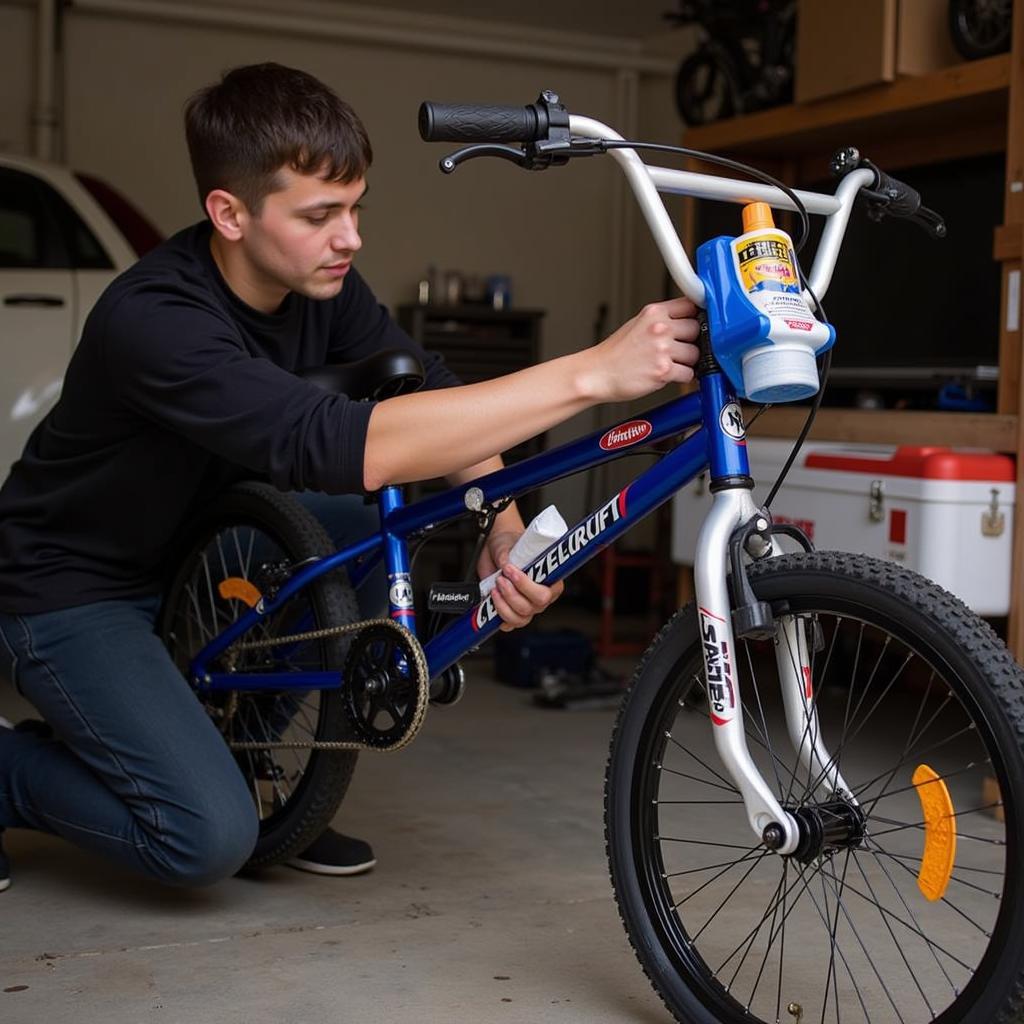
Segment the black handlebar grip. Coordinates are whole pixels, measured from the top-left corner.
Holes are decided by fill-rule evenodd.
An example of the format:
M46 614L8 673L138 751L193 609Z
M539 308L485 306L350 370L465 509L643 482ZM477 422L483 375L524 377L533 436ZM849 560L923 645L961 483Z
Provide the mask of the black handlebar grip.
M877 190L887 194L889 201L884 212L888 215L902 217L913 217L921 207L921 196L915 189L879 170L878 177Z
M532 142L544 137L547 130L547 118L536 105L518 107L490 106L470 104L446 104L423 102L420 107L418 119L420 137L426 141L465 142Z

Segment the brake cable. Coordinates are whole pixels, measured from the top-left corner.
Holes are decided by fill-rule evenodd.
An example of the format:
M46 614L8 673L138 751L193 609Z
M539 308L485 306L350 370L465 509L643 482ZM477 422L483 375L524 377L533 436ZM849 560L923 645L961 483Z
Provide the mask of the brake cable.
M798 258L810 237L810 222L806 207L794 190L778 179L755 167L711 153L667 144L628 141L584 140L584 146L595 146L597 153L613 149L638 149L672 153L720 166L741 173L778 189L789 199L800 219L800 236L794 247L795 263L800 282L812 300L813 308L821 321L826 320L823 305L811 288ZM828 382L833 354L830 348L821 359L819 373L819 388L808 411L806 419L782 468L763 503L763 508L768 509L785 480L812 428ZM766 404L760 406L750 420L748 427L772 406ZM591 155L585 151L578 155Z
M566 163L570 158L602 154L614 149L646 150L671 153L730 169L778 189L789 199L800 219L800 236L794 247L794 260L799 280L811 300L814 313L822 322L826 322L825 308L809 284L798 257L810 237L810 223L806 207L794 190L779 180L755 167L716 154L668 144L620 140L569 138L565 126L560 125L557 139L550 138L523 144L522 150L512 146L488 144L468 146L442 159L440 167L446 173L452 173L461 162L480 156L495 156L510 160L527 169L541 169ZM785 480L811 430L828 384L832 361L832 348L821 357L819 368L819 387L791 451L768 494L763 507L768 509ZM936 237L945 237L945 226L938 215L923 209L912 217ZM874 218L878 219L896 194L875 190L868 195L875 209ZM843 158L872 168L880 181L886 178L878 168L861 158L854 148L842 153ZM759 407L747 424L751 425L772 405L764 404ZM834 159L833 169L838 170Z

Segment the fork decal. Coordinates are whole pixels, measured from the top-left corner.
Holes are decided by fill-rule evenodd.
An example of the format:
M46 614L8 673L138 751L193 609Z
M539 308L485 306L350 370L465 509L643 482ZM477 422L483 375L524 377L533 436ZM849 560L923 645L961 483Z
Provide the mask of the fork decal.
M712 721L718 726L726 725L731 721L735 711L735 695L731 657L728 642L721 638L724 619L700 607L700 627Z

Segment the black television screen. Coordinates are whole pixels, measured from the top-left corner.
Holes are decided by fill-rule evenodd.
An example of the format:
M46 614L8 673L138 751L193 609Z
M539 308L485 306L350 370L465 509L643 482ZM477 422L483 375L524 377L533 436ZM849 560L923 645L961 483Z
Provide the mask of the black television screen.
M944 215L949 233L944 240L936 240L912 223L888 217L878 224L870 220L860 202L853 212L830 288L822 303L837 332L833 361L838 377L883 371L906 377L937 367L969 378L977 367L997 365L1001 273L992 256L994 227L1003 221L1004 157L1000 154L907 169L896 175L921 193L924 204ZM738 207L702 202L698 234L702 240L717 234L738 234L741 229ZM800 258L806 273L810 269L823 218L811 217L812 236ZM815 191L834 191L835 181L823 181L804 186Z

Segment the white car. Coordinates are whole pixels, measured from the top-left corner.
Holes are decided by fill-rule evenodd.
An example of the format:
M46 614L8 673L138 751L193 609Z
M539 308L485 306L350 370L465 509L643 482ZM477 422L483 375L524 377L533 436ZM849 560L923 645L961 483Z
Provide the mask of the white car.
M106 285L161 239L159 233L126 199L102 181L55 165L7 154L0 156L0 482L19 455L30 432L57 400L67 364L89 311Z

